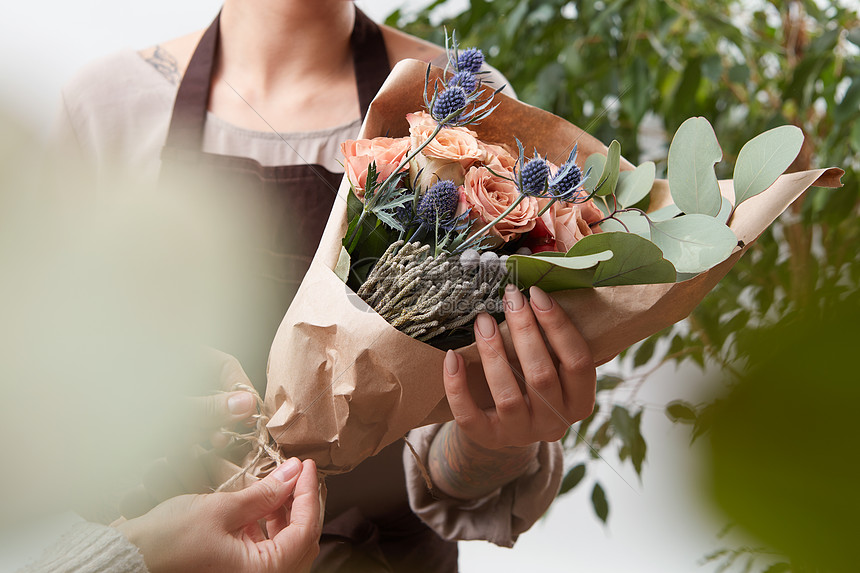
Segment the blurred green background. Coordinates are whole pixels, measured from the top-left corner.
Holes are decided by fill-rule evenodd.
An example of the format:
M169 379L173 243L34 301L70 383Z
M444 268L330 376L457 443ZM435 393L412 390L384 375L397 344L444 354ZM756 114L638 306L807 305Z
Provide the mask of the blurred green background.
M724 511L729 527L739 525L762 541L762 546L726 547L704 557L719 570L744 562L746 570L789 571L856 571L851 543L860 495L852 489L860 483L855 446L860 433L852 419L860 392L860 378L852 351L860 342L857 287L860 276L860 190L860 21L856 2L770 2L750 0L621 0L589 1L540 0L436 1L417 11L404 8L391 13L386 23L443 44L445 28L456 31L461 45L481 47L494 67L502 70L522 100L558 114L607 142L618 138L625 156L635 163L653 159L664 174L668 139L686 118L699 115L711 120L725 154L717 175L727 179L742 144L771 127L790 123L803 129L807 141L790 171L837 165L846 171L841 190L811 189L774 224L687 320L630 349L622 358L620 372L635 373L641 385L642 367L690 361L719 380L723 392L701 403L671 402L665 412L674 422L690 424L692 438L708 439L712 484L704 484ZM613 492L588 477L591 464L600 463L601 452L614 451L640 474L647 455L647 437L640 430L644 408L638 404L629 377L604 374L598 384L598 409L565 440L571 463L561 493L588 486L597 518L607 521Z

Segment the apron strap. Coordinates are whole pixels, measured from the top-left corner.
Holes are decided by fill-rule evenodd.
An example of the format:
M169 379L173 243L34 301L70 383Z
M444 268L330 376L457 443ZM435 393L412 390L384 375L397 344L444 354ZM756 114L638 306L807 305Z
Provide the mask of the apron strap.
M220 38L220 11L202 37L190 61L177 92L165 147L185 149L199 151L202 147L211 84ZM384 39L380 28L356 6L355 22L350 41L362 120L366 114L371 102L389 74L390 70Z

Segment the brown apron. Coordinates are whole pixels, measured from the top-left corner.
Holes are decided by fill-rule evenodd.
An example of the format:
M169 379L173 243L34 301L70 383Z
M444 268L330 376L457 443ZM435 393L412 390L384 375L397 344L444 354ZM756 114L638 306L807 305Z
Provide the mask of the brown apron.
M315 252L334 200L343 173L332 173L319 165L264 166L249 158L213 154L201 151L211 83L219 46L219 15L201 38L178 89L166 143L162 152L162 182L188 181L188 172L192 170L194 185L178 187L193 190L195 200L227 202L231 221L224 221L225 233L234 227L251 248L241 260L224 262L240 273L252 273L256 278L251 293L243 293L238 309L225 318L232 334L227 340L206 341L213 346L236 356L258 389L263 390L267 355L276 331ZM312 571L456 572L457 568L457 544L443 541L411 512L406 495L401 441L393 444L349 474L326 479L329 494L319 556ZM351 44L362 118L390 70L384 39L378 26L357 9Z

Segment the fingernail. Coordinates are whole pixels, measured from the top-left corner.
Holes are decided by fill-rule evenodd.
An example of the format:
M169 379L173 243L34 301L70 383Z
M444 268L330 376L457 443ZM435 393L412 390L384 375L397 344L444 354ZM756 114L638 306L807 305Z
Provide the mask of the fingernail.
M291 458L275 469L274 474L275 478L282 482L287 482L298 474L301 467L301 464L297 458Z
M538 310L547 311L551 309L553 305L553 299L538 287L532 286L530 289L531 300L533 304Z
M453 350L448 350L444 361L445 369L449 375L455 375L459 368L459 362L456 355Z
M480 313L478 316L475 324L479 334L485 339L489 339L495 334L496 326L495 320L487 313Z
M251 410L255 404L255 400L253 396L246 392L240 392L235 394L229 398L227 403L229 412L234 415L243 414Z
M518 288L513 284L508 284L505 288L505 298L508 304L508 308L513 311L517 311L524 307L524 297Z

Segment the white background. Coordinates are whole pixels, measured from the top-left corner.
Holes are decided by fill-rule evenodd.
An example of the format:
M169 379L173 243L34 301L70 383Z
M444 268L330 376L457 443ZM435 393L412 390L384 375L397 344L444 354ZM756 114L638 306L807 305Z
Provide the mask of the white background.
M640 484L631 467L607 452L607 461L591 464L584 485L558 501L546 516L509 551L478 542L461 543L461 569L466 572L488 571L685 572L699 569L702 556L722 545L715 535L725 524L723 517L713 517L699 493L703 471L695 456L701 446L690 448L688 427L674 427L661 412L666 400L684 397L695 398L703 390L703 377L693 368L677 374L665 368L653 376L641 391L637 401L647 406L643 429L649 448L643 480ZM104 0L80 0L66 3L55 0L20 1L6 4L0 23L0 107L9 109L47 138L58 101L59 89L80 66L97 57L127 47L139 49L206 26L218 10L220 0L123 2ZM599 524L591 508L590 491L595 476L604 485L610 500L609 526ZM399 0L358 2L377 21L400 4ZM712 564L702 570L714 570Z

